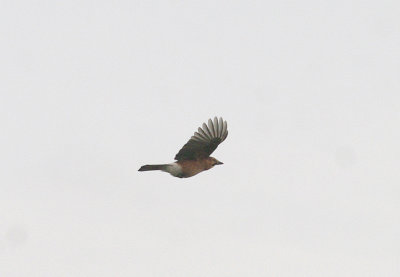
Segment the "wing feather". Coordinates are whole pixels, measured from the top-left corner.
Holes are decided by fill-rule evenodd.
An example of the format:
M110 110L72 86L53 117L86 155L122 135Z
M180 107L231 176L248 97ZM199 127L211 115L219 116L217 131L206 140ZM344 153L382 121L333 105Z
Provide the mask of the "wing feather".
M220 116L218 124L219 131L218 129L218 136L221 137L222 137L223 127L223 120Z
M214 117L214 121L210 119L208 121L208 125L203 123L201 128L198 128L198 132L195 132L188 142L182 147L175 157L176 160L193 160L208 157L218 146L222 142L226 139L228 133L227 128L227 123L221 118Z
M218 126L218 121L217 117L214 117L214 123L213 121L214 129L214 133L216 137L219 137Z
M204 128L202 128L205 133L206 133L210 140L213 136L210 132L206 124L204 122L202 126Z
M208 128L213 138L214 137L215 137L213 122L210 118L208 121Z
M202 136L205 140L210 139L209 135L207 134L206 133L200 126L198 129L198 133L202 135Z
M208 139L204 137L200 134L201 133L196 132L195 131L194 136L195 138L200 141L205 141Z
M222 139L225 140L228 134L227 127L227 123L228 122L224 121L222 135Z

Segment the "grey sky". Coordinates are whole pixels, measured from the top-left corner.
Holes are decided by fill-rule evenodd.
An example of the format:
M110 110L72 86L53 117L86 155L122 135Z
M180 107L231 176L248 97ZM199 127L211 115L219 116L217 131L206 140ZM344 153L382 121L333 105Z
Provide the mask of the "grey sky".
M0 276L316 276L400 276L399 167L400 111L400 4L396 1L338 1L2 1L0 8L0 124L3 134L0 138ZM202 122L213 116L221 116L228 121L229 137L212 155L225 163L190 179L179 179L160 172L136 172L142 164L169 162Z

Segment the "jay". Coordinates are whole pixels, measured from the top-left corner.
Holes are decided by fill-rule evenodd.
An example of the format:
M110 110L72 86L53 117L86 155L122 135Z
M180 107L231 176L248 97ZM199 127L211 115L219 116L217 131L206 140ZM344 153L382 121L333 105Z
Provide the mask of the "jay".
M208 121L208 126L204 123L198 130L182 148L176 155L175 158L176 162L166 164L144 165L137 171L145 171L160 170L169 173L175 177L184 178L191 177L201 172L209 169L217 165L224 164L215 158L210 156L220 143L222 143L226 138L228 134L227 127L227 122L220 118L215 117L214 120L210 119Z

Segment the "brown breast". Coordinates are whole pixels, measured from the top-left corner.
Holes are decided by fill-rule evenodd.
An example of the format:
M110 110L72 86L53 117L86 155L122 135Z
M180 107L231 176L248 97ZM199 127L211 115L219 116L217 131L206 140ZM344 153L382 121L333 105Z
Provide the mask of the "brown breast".
M182 168L182 177L190 177L195 175L205 170L207 170L211 168L212 167L210 161L209 162L207 158L206 159L192 160L182 160L177 162Z

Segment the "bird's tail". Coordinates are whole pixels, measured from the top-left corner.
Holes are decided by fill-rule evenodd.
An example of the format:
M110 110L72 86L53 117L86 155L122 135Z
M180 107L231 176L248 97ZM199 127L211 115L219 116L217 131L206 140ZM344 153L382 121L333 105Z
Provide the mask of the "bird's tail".
M146 171L159 170L163 170L165 169L167 165L165 164L159 164L155 165L145 165L141 167L138 171Z

